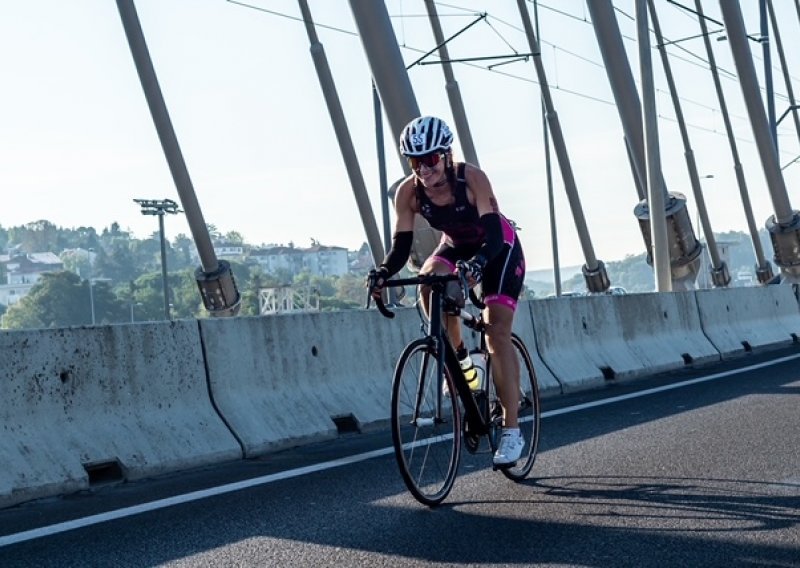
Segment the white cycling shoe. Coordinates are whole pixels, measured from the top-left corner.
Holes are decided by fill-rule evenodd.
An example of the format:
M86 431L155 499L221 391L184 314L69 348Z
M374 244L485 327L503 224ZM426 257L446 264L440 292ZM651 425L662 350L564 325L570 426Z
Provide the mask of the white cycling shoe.
M500 467L506 467L514 465L519 459L524 448L525 440L521 432L517 429L512 430L508 429L504 429L502 433L498 447L493 457L493 465Z

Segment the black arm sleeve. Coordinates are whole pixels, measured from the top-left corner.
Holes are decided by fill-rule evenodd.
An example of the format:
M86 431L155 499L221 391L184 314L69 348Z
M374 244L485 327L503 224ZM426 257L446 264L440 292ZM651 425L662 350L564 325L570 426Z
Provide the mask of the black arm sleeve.
M472 259L484 266L501 252L504 243L500 215L497 213L488 213L480 216L480 222L485 232L484 242Z
M392 241L392 246L379 266L388 270L388 278L401 270L409 257L413 240L413 231L401 231L394 233Z

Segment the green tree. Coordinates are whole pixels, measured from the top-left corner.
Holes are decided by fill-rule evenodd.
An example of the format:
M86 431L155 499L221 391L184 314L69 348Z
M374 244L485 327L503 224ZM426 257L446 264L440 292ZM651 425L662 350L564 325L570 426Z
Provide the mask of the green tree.
M160 255L161 251L160 246L160 237L158 232L154 232L150 238L141 240L139 239L133 239L130 243L130 251L132 255L134 264L138 269L138 273L142 274L147 272L160 270L161 264Z
M129 240L120 238L110 243L107 249L100 248L96 253L95 261L91 271L92 276L96 278L101 277L110 279L113 282L126 282L136 277L138 272L133 253L132 253Z
M336 287L335 285L336 277L314 275L309 272L302 272L293 279L292 285L296 287L307 286L313 289L322 297L328 297L333 296L336 292Z
M284 268L281 268L271 273L264 274L264 278L261 282L261 286L264 287L287 286L292 284L294 279L290 271ZM237 280L238 282L238 275Z
M91 324L91 302L93 297L97 324L124 321L124 307L114 295L106 283L96 283L92 288L90 297L89 283L71 272L62 271L43 274L28 294L19 302L9 308L3 319L3 326L8 329L43 328Z
M94 304L96 324L122 323L128 321L128 306L114 294L111 284L105 281L95 281L92 285L91 298ZM88 291L88 284L84 279L83 289Z
M352 307L364 306L366 299L365 276L349 273L337 278L336 287L335 298L346 303Z
M263 274L259 266L251 270L249 279L242 284L238 284L239 280L236 280L241 297L241 303L239 315L246 316L254 316L260 314L260 304L259 291L264 287L271 287L273 283L270 278Z
M56 248L50 249L50 252L56 252L68 248L79 248L100 250L102 246L101 240L93 227L82 227L75 229L65 229L59 228L60 233Z
M0 224L0 254L5 254L8 246L9 240L9 235L8 230L4 228Z
M172 311L172 317L176 319L183 319L203 317L205 313L205 309L203 304L201 295L192 269L184 269L169 274L170 290L171 301L173 306Z
M58 228L51 222L44 220L40 220L20 226L11 228L9 232L9 236L14 245L19 246L20 250L26 253L36 253L56 250L60 250L58 240Z
M162 276L160 272L149 272L138 277L134 282L133 298L135 306L135 315L136 321L159 321L165 319L164 308L164 300L162 282Z
M251 277L251 272L255 270L261 271L260 267L255 266L235 261L229 261L232 273L233 273L235 281L238 286L249 281Z
M9 308L3 319L4 328L11 329L43 328L59 326L84 325L91 323L89 291L84 294L81 279L75 274L65 271L44 274L27 296Z
M165 319L163 282L161 271L144 274L131 283L117 288L117 295L130 311L130 304L134 305L134 314L136 321L159 321ZM170 314L173 319L183 319L201 317L204 313L204 308L193 270L185 269L180 271L170 272L167 277L168 287L168 297L170 305Z
M171 257L171 267L176 270L193 267L192 254L196 249L193 239L182 233L179 233L174 239L171 247L174 253L174 261Z
M244 245L244 239L242 234L237 231L230 231L224 234L224 241L229 244L238 245Z
M110 226L103 229L101 236L103 244L109 244L115 240L121 238L125 240L130 240L131 237L129 232L121 230L120 226L118 222L112 222Z

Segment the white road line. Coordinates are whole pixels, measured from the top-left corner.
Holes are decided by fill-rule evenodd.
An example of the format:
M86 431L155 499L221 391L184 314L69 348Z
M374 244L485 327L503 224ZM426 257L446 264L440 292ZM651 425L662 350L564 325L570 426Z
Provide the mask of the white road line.
M542 413L543 418L569 413L626 400L640 397L693 385L718 379L745 372L756 370L800 358L800 354L783 357L778 359L731 370L684 381L613 397L554 410Z
M390 447L345 457L330 461L232 483L132 506L12 534L0 536L0 548L89 526L212 497L278 481L301 476L392 454L394 449ZM706 382L783 363L800 358L800 353L745 367L671 384L590 402L553 410L542 413L542 419L601 406Z

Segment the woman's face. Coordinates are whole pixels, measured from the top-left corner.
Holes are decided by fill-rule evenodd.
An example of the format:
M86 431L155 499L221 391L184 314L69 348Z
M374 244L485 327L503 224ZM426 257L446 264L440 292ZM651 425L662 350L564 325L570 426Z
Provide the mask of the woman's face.
M409 163L416 176L425 187L430 187L440 182L445 178L445 171L447 159L447 155L440 151L422 156L410 157Z

